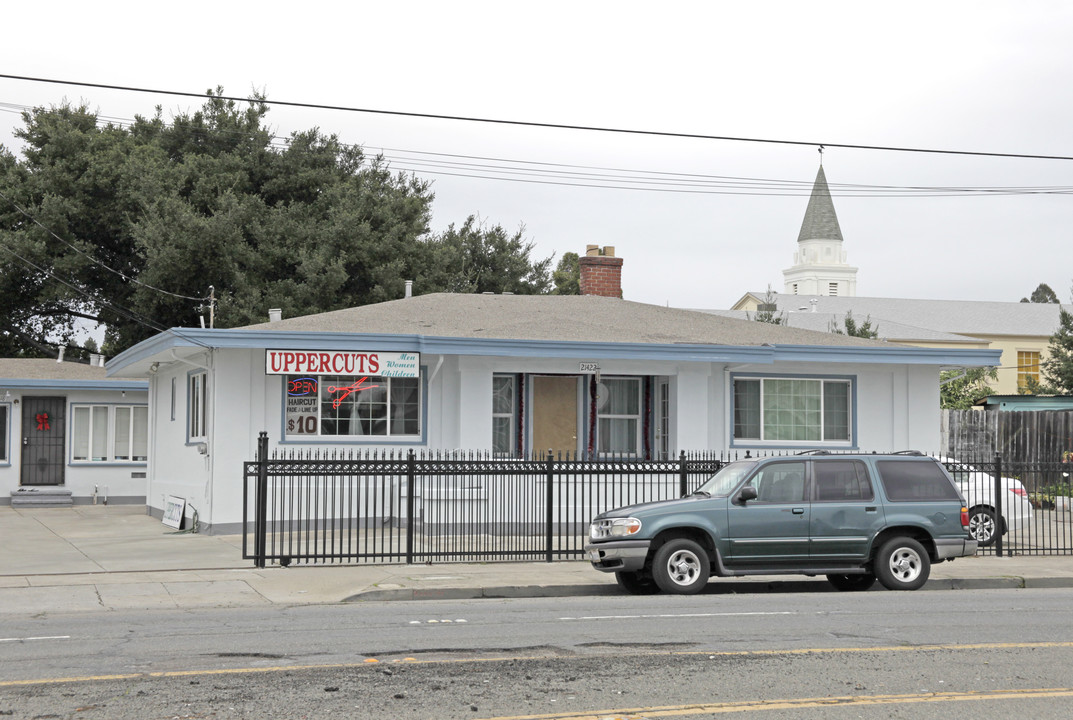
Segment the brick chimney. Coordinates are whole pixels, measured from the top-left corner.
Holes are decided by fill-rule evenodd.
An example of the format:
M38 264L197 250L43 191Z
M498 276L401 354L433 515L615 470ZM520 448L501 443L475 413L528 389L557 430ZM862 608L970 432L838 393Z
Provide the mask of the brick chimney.
M581 295L595 295L607 297L622 298L621 277L622 258L615 257L613 245L601 248L596 245L588 245L585 254L579 258L579 268L580 272L579 285Z

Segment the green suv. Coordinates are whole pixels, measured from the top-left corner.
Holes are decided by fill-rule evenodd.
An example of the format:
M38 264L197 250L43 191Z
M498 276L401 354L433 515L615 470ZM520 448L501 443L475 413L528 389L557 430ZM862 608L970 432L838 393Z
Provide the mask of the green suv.
M688 497L621 508L599 514L591 523L586 555L597 570L615 573L619 586L631 593L662 591L680 594L700 593L711 577L783 574L824 575L838 590L867 590L878 579L888 589L917 590L927 581L932 563L975 554L978 544L969 534L966 504L944 467L931 457L912 451L888 454L838 454L816 451L799 455L740 460L726 465Z

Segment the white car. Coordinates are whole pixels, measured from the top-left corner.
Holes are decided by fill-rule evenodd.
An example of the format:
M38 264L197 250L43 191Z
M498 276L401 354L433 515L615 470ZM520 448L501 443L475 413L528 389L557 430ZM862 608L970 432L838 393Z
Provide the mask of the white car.
M1032 508L1028 494L1020 481L1013 478L1002 477L1002 523L997 520L994 497L995 483L991 475L969 464L947 458L940 458L965 497L969 513L969 531L981 547L994 543L999 530L1004 535L1011 530L1019 534L1024 533L1030 527L1033 517Z

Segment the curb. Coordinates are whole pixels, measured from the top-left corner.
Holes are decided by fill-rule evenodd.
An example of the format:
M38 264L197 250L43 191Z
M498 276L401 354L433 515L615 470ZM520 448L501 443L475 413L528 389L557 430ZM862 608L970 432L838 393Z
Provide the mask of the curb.
M456 600L558 597L611 596L631 597L615 585L606 583L547 586L502 586L459 588L419 588L375 589L354 594L343 599L342 603L389 601ZM1027 578L1008 576L1004 577L931 579L920 589L928 591L943 591L1001 589L1040 589L1073 588L1073 577L1053 577ZM713 582L700 595L727 595L763 593L838 592L824 580L789 581ZM871 591L886 591L878 583Z

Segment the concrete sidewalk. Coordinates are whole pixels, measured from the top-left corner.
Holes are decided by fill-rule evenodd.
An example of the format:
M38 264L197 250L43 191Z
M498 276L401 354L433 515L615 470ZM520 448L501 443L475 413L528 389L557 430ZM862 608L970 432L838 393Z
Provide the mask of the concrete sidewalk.
M254 568L251 560L242 559L242 537L178 533L145 514L144 506L96 506L46 508L0 507L0 615L51 612L80 612L141 608L235 607L313 604L382 600L448 599L620 594L612 575L594 571L587 561L411 565L330 565ZM926 589L951 589L1073 587L1073 556L997 558L989 555L934 565ZM741 592L834 591L824 579L798 576L761 576L713 580L705 592L715 595Z

